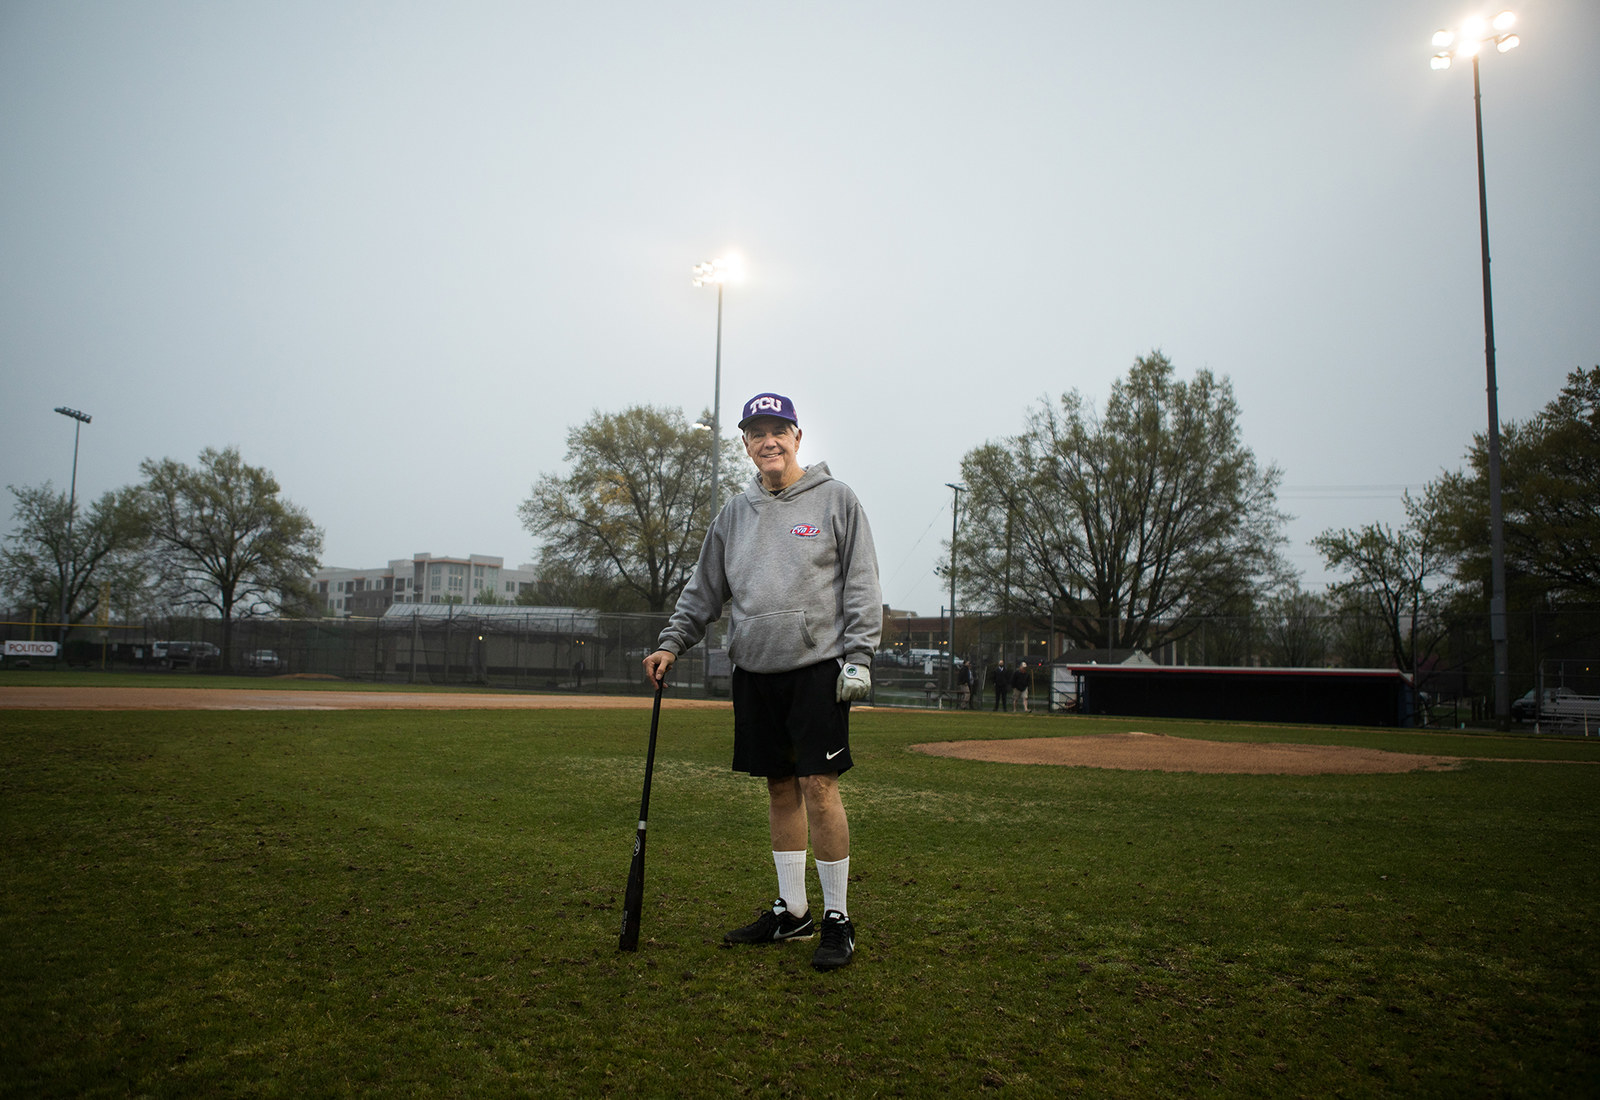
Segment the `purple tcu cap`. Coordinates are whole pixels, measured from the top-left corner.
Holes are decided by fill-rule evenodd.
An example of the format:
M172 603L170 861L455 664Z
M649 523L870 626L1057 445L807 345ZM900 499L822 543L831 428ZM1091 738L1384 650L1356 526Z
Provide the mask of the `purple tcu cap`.
M747 423L753 419L764 416L770 416L790 421L798 427L798 420L792 401L787 397L773 393L763 393L755 396L744 404L738 427L742 430Z

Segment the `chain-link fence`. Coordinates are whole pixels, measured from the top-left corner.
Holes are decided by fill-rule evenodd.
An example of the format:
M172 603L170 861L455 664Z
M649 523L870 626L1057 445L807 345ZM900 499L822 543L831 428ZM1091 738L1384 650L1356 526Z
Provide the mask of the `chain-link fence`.
M545 691L647 693L640 660L652 650L666 614L608 614L585 609L459 605L393 605L381 619L242 619L227 632L215 618L174 616L129 623L77 625L57 658L5 659L0 667L71 667L159 672L177 669L269 676L312 676L400 684L471 685ZM1002 659L1009 671L1025 660L1032 671L1031 702L1036 709L1071 708L1049 666L1062 661L1120 663L1135 651L1078 649L1061 625L996 612L964 611L956 619L952 663L948 619L888 620L873 672L877 704L936 708L993 706L992 668ZM1358 617L1330 616L1305 624L1294 649L1281 637L1282 627L1256 614L1191 622L1184 634L1139 656L1166 665L1392 668L1386 627ZM1600 689L1600 606L1508 615L1512 697L1559 688L1591 696ZM1493 690L1487 616L1466 616L1444 625L1440 646L1405 671L1415 679L1421 705L1435 725L1491 718ZM676 664L672 679L682 688L726 696L729 678L725 654L699 645ZM59 627L41 617L11 613L0 624L4 639L58 639ZM972 669L972 694L961 695L961 666Z
M652 649L668 616L607 614L582 609L451 605L396 605L379 619L252 619L236 621L227 632L215 618L172 616L133 624L75 625L57 658L5 661L8 667L75 668L161 672L177 670L268 676L322 677L399 684L462 685L598 693L648 692L640 661ZM674 682L726 695L726 672L708 677L703 647L698 647L675 665ZM57 639L59 626L13 616L0 624L5 639Z
M874 681L884 683L897 704L947 707L959 699L955 671L963 662L971 667L976 691L969 705L994 707L993 670L1000 661L1012 672L1025 660L1031 670L1030 706L1070 711L1075 700L1052 666L1065 662L1116 664L1132 659L1172 666L1382 669L1396 668L1388 624L1368 613L1327 614L1284 623L1259 613L1159 622L1153 634L1168 640L1144 649L1086 647L1072 639L1064 622L1051 623L993 611L962 610L954 625L955 669L950 662L951 630L948 618L891 620L885 624L884 649L874 666ZM1493 718L1492 650L1487 615L1463 615L1432 626L1439 643L1401 668L1416 684L1416 706L1426 724L1451 727ZM1508 615L1509 680L1514 700L1531 691L1563 670L1571 690L1585 668L1600 670L1600 606L1581 606ZM1086 623L1102 636L1117 634L1103 623Z

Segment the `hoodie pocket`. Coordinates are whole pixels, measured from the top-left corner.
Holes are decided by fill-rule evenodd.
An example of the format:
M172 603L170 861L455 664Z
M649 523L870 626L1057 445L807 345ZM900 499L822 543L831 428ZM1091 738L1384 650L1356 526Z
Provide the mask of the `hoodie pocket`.
M793 610L760 615L741 620L736 626L730 639L729 656L733 664L748 671L761 672L787 671L811 663L809 655L816 643L808 627L804 610Z

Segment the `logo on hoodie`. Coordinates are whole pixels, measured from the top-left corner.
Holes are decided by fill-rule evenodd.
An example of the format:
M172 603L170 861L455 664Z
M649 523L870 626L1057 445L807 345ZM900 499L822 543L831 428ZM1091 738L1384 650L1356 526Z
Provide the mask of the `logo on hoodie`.
M812 538L817 536L822 532L819 527L809 524L798 524L791 528L791 534L798 537L805 538Z

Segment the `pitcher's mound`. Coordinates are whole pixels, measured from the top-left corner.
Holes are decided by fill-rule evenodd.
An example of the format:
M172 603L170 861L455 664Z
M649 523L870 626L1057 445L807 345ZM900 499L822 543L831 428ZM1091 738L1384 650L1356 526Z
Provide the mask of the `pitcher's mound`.
M1220 742L1137 732L1089 736L940 742L913 745L911 749L928 754L1002 763L1049 764L1124 770L1154 770L1173 772L1310 775L1315 774L1365 774L1452 770L1460 766L1463 758L1391 752L1364 748L1273 743Z

